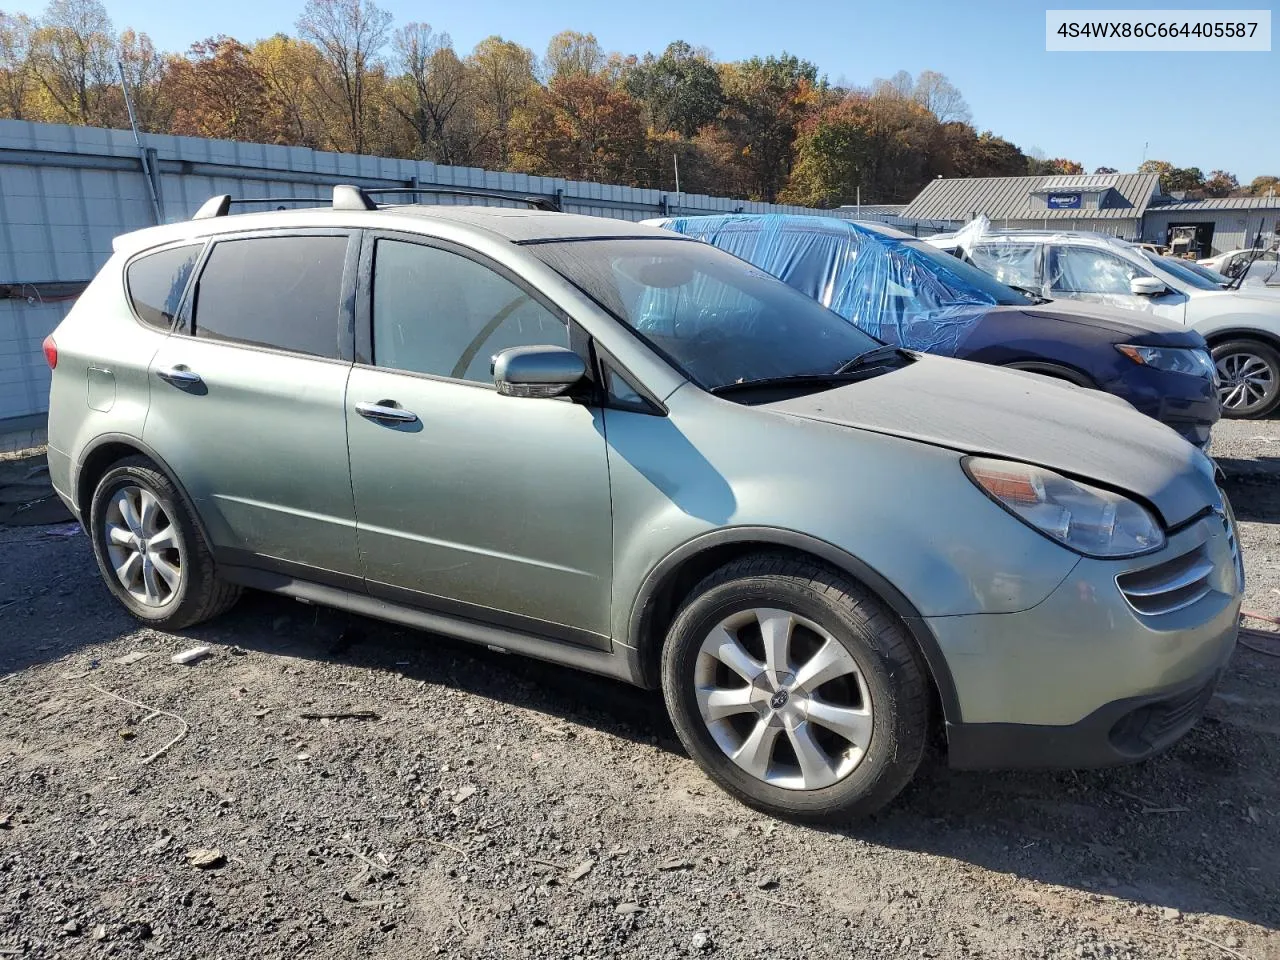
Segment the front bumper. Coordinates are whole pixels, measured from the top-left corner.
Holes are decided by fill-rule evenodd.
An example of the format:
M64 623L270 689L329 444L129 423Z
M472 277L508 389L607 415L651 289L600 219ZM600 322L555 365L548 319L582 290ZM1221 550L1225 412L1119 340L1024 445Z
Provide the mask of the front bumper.
M1159 553L1125 561L1081 560L1054 593L1036 607L1021 613L928 618L927 623L942 648L956 688L960 716L947 724L951 764L958 767L1069 767L1110 765L1140 760L1168 746L1191 728L1212 693L1214 682L1230 657L1236 641L1243 580L1234 534L1218 513L1203 517L1175 535ZM1176 587L1183 574L1211 565L1212 569L1193 586ZM1170 592L1127 597L1117 579L1131 591L1159 589L1167 570Z
M1220 419L1221 413L1216 386L1212 380L1136 366L1125 370L1124 378L1104 388L1126 400L1137 409L1168 426L1189 442L1203 450L1208 446L1212 426Z

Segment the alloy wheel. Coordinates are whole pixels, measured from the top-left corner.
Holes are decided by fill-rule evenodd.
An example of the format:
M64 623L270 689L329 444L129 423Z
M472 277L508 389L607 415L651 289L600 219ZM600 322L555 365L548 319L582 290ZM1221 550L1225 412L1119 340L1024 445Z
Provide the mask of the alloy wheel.
M701 716L712 738L730 760L758 780L788 790L813 790L831 786L850 774L866 754L873 728L872 703L862 671L846 647L819 625L786 609L754 608L729 615L707 634L700 647L694 670L695 693Z
M1220 382L1219 391L1220 404L1226 410L1242 412L1258 406L1272 396L1276 386L1275 372L1264 357L1245 351L1236 351L1216 358L1215 363Z
M119 582L130 595L147 606L162 607L173 599L182 582L184 564L177 530L156 496L142 486L130 485L121 488L113 495L103 515L105 541L110 564Z

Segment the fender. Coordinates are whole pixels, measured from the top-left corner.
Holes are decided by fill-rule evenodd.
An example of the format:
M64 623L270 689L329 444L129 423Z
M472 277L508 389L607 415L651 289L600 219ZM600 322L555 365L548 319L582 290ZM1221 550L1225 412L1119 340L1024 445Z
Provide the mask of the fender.
M164 459L149 445L133 435L109 433L96 437L82 448L80 455L76 461L72 478L72 487L81 516L81 523L87 530L89 521L88 513L84 508L92 493L91 489L82 489L82 474L84 467L92 458L95 452L110 444L118 444L130 447L154 462L174 485L185 504L205 543L211 543L206 526L192 499L181 480Z
M782 528L758 526L744 526L716 530L698 536L671 551L647 575L632 606L626 643L636 651L636 675L643 686L655 686L656 678L645 675L655 646L660 646L663 638L653 636L650 627L654 599L671 576L686 562L711 549L737 544L764 547L781 547L815 556L866 586L901 618L923 655L938 692L947 725L962 722L959 700L945 655L924 619L909 600L889 581L869 565L835 545L815 537Z

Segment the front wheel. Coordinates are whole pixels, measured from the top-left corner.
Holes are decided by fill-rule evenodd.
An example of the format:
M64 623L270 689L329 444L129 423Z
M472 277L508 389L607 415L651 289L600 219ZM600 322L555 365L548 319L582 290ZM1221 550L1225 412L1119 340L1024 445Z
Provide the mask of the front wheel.
M1280 352L1269 345L1257 340L1241 338L1213 345L1212 354L1219 378L1219 397L1223 417L1231 418L1258 418L1268 415L1280 402Z
M775 555L756 555L729 564L699 583L676 617L663 650L663 693L679 737L697 764L724 789L752 807L779 817L817 821L847 820L875 812L893 799L912 777L924 754L929 718L929 690L922 658L900 620L861 586L816 563Z

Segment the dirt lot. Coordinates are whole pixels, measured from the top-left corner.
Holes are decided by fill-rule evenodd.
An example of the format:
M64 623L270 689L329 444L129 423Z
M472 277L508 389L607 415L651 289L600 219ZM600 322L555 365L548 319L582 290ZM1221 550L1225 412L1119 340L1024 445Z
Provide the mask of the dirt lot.
M656 697L617 684L258 594L207 627L176 636L137 628L99 584L85 537L63 524L0 528L0 957L679 957L1280 958L1280 657L1241 648L1205 719L1168 755L1138 767L1091 773L958 774L932 767L889 811L869 822L830 832L770 821L725 798L684 757ZM1213 450L1232 468L1231 495L1242 520L1251 609L1280 613L1280 422L1225 424ZM169 657L198 643L212 644L212 656L193 666L173 665ZM218 850L210 866L189 861L201 850ZM1280 639L1253 641L1276 654Z

